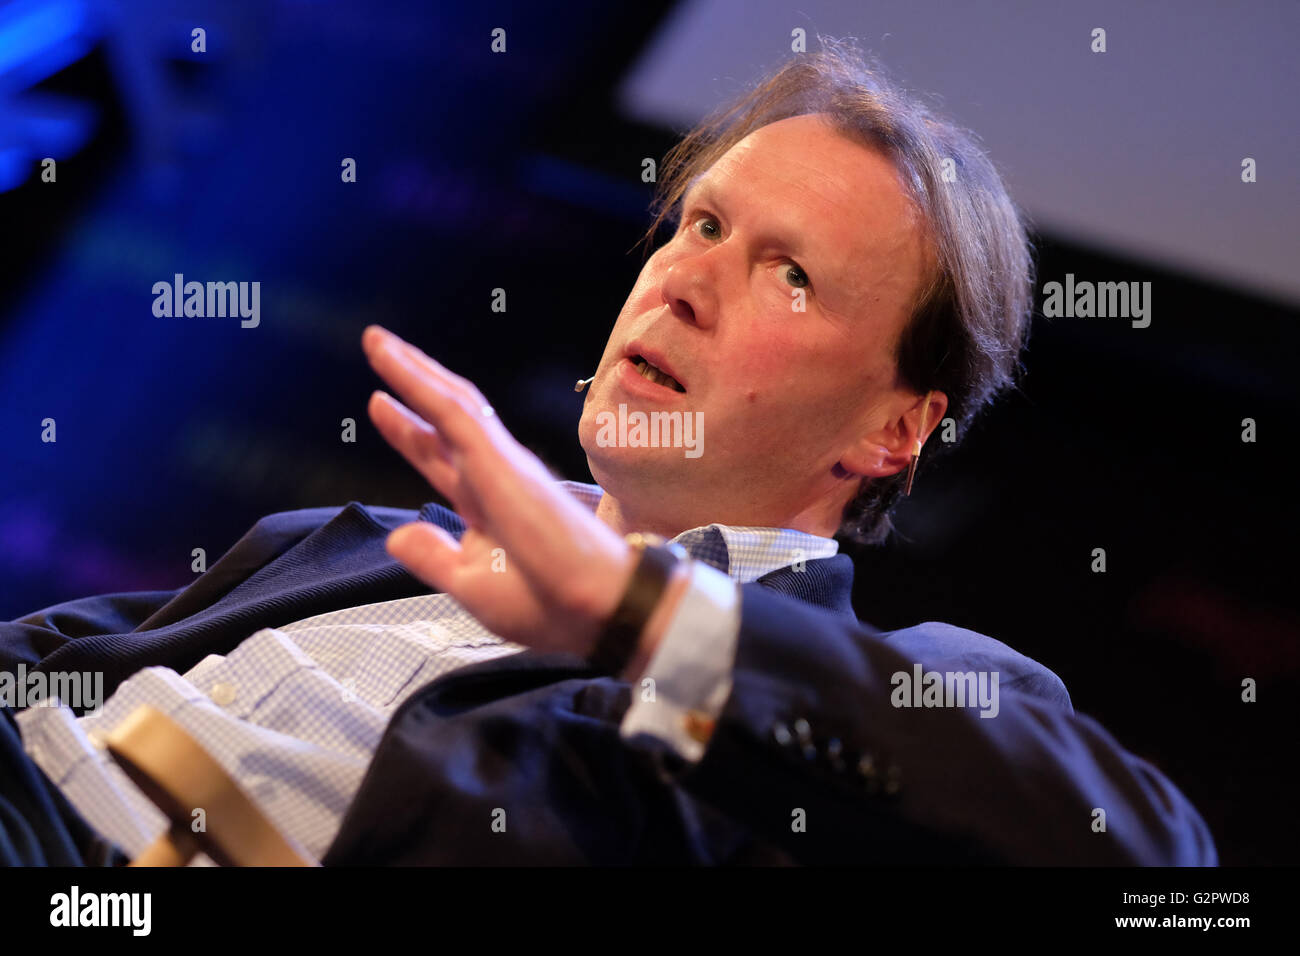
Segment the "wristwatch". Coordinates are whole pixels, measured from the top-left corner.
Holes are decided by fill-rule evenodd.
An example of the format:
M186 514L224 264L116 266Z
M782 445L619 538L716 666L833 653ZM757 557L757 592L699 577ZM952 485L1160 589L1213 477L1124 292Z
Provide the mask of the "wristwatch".
M588 659L588 663L601 674L620 675L635 656L644 629L660 600L676 564L689 558L684 548L657 535L633 532L625 538L640 555L621 601L606 625Z

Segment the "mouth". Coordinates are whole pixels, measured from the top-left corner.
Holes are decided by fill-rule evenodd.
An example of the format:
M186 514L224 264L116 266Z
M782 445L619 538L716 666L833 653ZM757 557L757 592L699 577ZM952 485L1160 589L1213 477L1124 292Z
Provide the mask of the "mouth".
M627 357L635 367L637 372L644 378L655 384L667 387L679 393L686 393L686 388L671 375L651 362L641 354L633 354Z

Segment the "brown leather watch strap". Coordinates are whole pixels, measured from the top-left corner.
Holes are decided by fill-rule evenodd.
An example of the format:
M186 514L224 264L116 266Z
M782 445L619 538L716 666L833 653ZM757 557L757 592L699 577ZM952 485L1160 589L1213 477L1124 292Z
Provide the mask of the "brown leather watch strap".
M588 659L592 667L601 673L615 675L622 673L636 653L642 632L663 594L674 566L681 559L682 549L656 536L636 533L627 536L628 542L640 551L640 557L620 603L604 629Z

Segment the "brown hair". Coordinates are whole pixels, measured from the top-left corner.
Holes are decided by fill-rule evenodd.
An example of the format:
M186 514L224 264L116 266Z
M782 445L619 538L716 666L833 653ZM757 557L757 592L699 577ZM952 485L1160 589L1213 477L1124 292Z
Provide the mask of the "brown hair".
M1015 381L1030 324L1034 267L1025 219L1010 199L998 173L971 133L941 118L891 82L876 61L863 55L851 42L818 37L821 51L798 55L735 102L714 112L691 130L665 157L656 193L654 219L642 241L652 243L664 221L677 222L684 193L724 153L754 130L787 117L824 112L836 130L853 140L882 151L895 164L912 200L925 218L935 266L894 349L902 380L920 394L932 389L944 391L959 441L978 412ZM867 544L883 544L892 529L891 513L906 480L904 472L884 479L865 479L844 513L840 534ZM926 460L933 457L936 443L928 441Z

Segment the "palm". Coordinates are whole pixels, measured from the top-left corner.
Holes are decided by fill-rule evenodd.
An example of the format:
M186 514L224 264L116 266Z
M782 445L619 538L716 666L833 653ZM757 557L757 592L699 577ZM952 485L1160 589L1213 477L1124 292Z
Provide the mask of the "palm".
M546 628L547 609L533 582L528 579L520 568L512 566L508 553L493 536L476 528L468 528L462 536L460 557L454 568L453 592L466 608L488 629L507 640L539 647Z
M382 393L373 395L369 413L383 436L451 502L468 526L459 541L427 521L401 527L388 538L388 550L420 580L457 598L483 625L503 638L540 649L588 653L630 576L632 558L626 542L559 488L540 461L510 436L474 386L399 339L368 332L363 341L375 370L405 395L411 409Z

